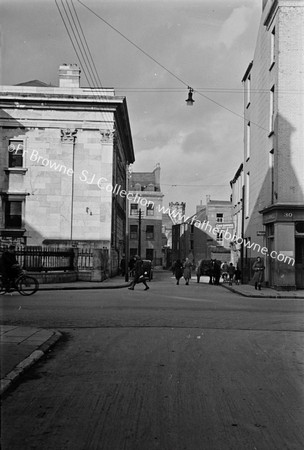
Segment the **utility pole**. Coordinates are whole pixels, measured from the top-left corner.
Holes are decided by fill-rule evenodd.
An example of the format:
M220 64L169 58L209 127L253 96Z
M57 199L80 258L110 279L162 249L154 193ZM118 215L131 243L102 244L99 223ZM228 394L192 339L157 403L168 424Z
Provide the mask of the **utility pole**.
M140 208L139 210L139 222L138 239L138 254L141 258L141 228L142 212Z

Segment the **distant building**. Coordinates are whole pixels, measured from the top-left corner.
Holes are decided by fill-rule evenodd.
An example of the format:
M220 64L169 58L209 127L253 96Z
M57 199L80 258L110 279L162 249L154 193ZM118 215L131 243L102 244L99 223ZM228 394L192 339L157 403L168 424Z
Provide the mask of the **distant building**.
M130 257L140 253L141 258L153 261L154 266L162 267L163 261L162 246L163 248L162 237L162 209L163 195L161 191L160 180L160 166L158 163L153 172L132 172L130 176L129 185L129 192L130 196L129 207L129 229Z
M185 213L186 203L184 202L171 202L170 201L169 206L170 215L174 224L183 223L181 222L185 221Z
M289 289L304 288L304 154L303 149L304 115L303 88L304 58L304 2L293 0L264 0L262 14L253 61L249 65L243 77L245 122L244 133L244 159L243 166L244 188L243 206L244 218L244 241L256 244L252 247L244 246L244 263L249 271L250 278L253 259L261 255L266 265L265 279L268 284L278 289Z
M231 255L231 243L234 233L231 210L231 201L226 201L212 200L207 195L205 207L204 205L197 206L197 210L196 214L188 218L183 223L174 225L172 231L172 260L189 258L195 265L200 260L207 260L213 258L224 261L235 262Z
M110 260L110 275L117 272L119 260L124 250L126 226L126 199L116 191L126 189L126 166L134 162L134 155L126 99L115 95L113 89L80 88L80 69L75 65L62 65L59 69L59 87L54 87L36 80L13 86L2 86L0 96L0 124L1 128L0 151L0 188L1 198L0 221L0 242L14 242L30 246L52 245L61 246L108 248Z

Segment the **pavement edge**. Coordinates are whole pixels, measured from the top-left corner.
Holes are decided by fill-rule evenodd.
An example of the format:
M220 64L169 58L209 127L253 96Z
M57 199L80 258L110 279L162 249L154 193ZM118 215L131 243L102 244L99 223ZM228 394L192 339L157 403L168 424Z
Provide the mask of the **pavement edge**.
M4 395L8 389L20 379L21 375L31 367L49 351L58 341L64 335L57 330L53 330L53 335L49 338L40 346L35 350L26 358L22 361L10 372L3 378L1 379L0 398Z

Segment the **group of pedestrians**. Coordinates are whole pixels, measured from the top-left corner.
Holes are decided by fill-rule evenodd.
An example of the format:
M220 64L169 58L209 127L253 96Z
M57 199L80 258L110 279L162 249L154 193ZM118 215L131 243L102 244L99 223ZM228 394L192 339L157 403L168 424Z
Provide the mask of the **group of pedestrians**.
M176 281L177 279L176 284L179 285L180 280L183 276L184 277L186 286L187 284L188 286L191 278L191 276L192 264L189 259L190 258L186 258L184 262L184 263L179 259L173 263L172 268L173 274L175 275Z
M199 262L196 267L197 282L199 283L200 277L203 273L208 274L209 278L209 284L214 285L219 285L221 277L222 277L223 282L228 282L230 286L234 283L239 286L241 279L241 271L238 265L235 267L232 262L221 262L215 259L211 259L208 263L204 261ZM176 284L179 285L182 277L184 277L186 286L188 285L191 278L191 271L194 266L187 257L183 262L179 259L174 262L172 266L173 273L176 279ZM253 280L255 288L261 290L261 286L264 278L264 271L265 267L263 261L258 256L252 267L254 273Z

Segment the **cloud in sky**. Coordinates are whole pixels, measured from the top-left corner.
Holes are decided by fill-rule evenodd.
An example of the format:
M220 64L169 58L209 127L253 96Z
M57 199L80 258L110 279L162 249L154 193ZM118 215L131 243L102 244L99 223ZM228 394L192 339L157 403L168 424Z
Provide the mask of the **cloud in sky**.
M219 42L224 44L227 48L231 48L235 41L245 33L248 28L248 24L250 20L250 16L251 12L250 8L245 6L241 6L233 10L227 20L223 24L220 31L219 36Z
M165 69L143 53L76 1L74 3L103 85L113 87L118 95L126 95L136 158L133 171L152 171L157 163L161 163L161 179L166 195L164 199L165 205L172 201L186 201L188 214L195 212L195 205L209 193L212 198L228 199L230 194L229 183L242 160L243 140L243 120L204 97L206 95L221 105L239 114L243 115L243 101L241 79L252 57L261 13L261 0L171 0L157 1L151 0L125 1L81 0L88 6L161 64ZM78 62L53 0L2 0L1 22L3 35L2 56L3 67L2 84L14 84L34 79L57 84L59 64ZM194 94L194 107L185 106L189 85L198 90ZM170 187L171 183L190 186ZM82 85L87 85L85 78L82 72ZM209 187L197 188L198 184L204 185L209 183ZM214 186L226 184L226 188Z

